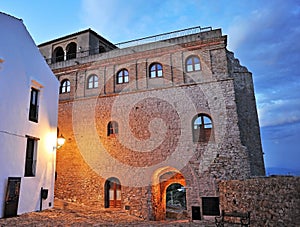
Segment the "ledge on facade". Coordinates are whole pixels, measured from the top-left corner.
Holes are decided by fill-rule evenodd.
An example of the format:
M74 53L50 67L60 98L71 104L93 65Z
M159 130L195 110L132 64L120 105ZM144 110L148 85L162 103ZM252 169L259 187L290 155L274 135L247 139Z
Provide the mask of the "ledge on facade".
M107 59L132 54L137 52L141 52L170 46L177 45L199 40L205 40L217 38L221 37L222 35L221 29L213 29L210 27L201 28L200 26L190 28L157 35L115 44L114 45L121 48L117 48L113 50L107 52L95 54L90 54L92 50L87 50L83 52L78 52L75 58L68 60L53 63L51 59L46 59L47 63L49 64L51 69L55 69L67 67L85 63Z

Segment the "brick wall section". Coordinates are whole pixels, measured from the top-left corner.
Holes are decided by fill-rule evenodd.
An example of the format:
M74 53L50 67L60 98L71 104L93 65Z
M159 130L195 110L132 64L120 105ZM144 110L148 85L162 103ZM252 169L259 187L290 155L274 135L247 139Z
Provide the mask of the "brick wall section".
M273 177L269 177L255 178L242 181L235 180L229 181L223 181L219 183L220 199L220 208L228 212L237 211L243 211L241 212L251 211L251 226L298 226L300 222L300 177L280 176L275 176Z

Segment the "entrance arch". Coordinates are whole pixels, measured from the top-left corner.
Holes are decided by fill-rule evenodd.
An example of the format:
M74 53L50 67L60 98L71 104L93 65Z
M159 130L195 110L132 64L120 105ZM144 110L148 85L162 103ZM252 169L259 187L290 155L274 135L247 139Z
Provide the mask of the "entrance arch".
M152 177L152 200L153 214L154 220L164 220L166 219L167 207L166 202L167 204L167 191L168 187L175 184L179 184L182 189L186 187L186 183L185 178L182 173L178 170L172 167L167 167L161 168L155 171ZM184 197L185 201L187 200Z
M121 208L121 185L119 179L113 177L106 180L104 188L105 194L105 208Z

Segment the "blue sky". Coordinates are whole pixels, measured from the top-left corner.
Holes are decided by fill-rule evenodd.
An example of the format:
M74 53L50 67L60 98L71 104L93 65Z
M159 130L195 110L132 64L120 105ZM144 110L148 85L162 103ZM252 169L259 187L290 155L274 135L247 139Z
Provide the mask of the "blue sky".
M300 170L300 44L299 40L300 34L300 0L213 0L209 1L205 0L125 0L50 0L0 0L0 11L7 13L22 19L31 35L37 44L91 27L102 36L115 43L195 26L221 28L224 34L228 34L228 49L234 52L236 57L240 60L241 64L247 67L253 74L262 139L266 167L277 167Z

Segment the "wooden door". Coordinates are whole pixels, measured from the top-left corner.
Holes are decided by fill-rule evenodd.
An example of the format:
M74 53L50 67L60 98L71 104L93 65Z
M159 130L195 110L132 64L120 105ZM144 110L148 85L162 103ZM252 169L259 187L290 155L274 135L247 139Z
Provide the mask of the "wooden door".
M106 181L105 186L105 208L121 208L121 186L120 181L116 178L110 178Z
M5 199L5 203L4 218L17 216L18 205L19 199L20 186L21 182L21 178L19 177L9 177L8 179L7 190Z
M114 182L111 182L109 192L109 207L112 208L121 208L121 187L118 183Z

